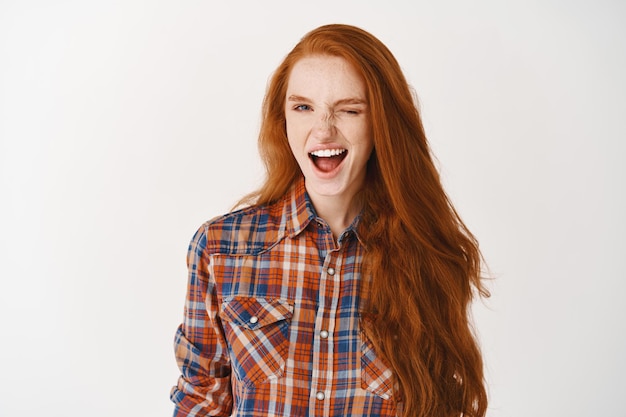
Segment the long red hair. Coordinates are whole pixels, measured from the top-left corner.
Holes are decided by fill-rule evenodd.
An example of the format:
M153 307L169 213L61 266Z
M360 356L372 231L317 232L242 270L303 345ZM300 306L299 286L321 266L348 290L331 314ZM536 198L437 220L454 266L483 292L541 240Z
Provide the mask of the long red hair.
M268 176L261 188L241 201L258 205L271 203L283 196L302 174L290 149L286 135L284 107L290 71L298 60L311 54L339 56L353 65L365 82L375 149L368 163L366 184L363 193L364 206L360 230L367 247L365 273L371 278L363 288L368 303L364 307L362 324L366 335L393 370L406 417L456 416L482 417L486 414L487 400L481 355L468 318L468 308L475 292L489 296L481 280L482 260L476 240L461 220L444 191L428 145L414 97L397 61L385 45L366 31L352 26L332 24L320 27L306 34L279 66L273 75L264 100L259 145Z

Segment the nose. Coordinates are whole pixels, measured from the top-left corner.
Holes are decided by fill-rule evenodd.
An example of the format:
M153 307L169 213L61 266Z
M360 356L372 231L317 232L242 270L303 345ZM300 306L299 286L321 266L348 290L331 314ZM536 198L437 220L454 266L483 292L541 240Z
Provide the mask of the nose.
M312 131L315 137L320 140L326 139L332 137L334 134L335 128L334 121L332 115L328 114L323 114L316 120L314 125Z

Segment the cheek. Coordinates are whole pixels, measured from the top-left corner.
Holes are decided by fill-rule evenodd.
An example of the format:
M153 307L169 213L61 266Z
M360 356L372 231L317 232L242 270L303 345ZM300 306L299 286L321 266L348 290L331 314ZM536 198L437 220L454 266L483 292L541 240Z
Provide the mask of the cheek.
M298 147L296 143L291 139L293 137L292 136L288 134L288 142L291 153L294 158L300 163L300 156L298 152Z
M287 138L289 147L293 156L298 163L298 165L302 165L303 161L305 157L302 153L303 145L302 140L298 139L300 138L298 134L293 127L287 124L286 129Z
M371 130L368 125L359 123L348 127L344 131L347 137L351 138L352 144L360 147L369 148L369 149L373 148L373 140Z
M370 150L370 154L374 147L374 142L371 128L369 124L369 123L362 127L361 135L364 145L365 146Z
M285 125L285 130L289 145L292 150L293 150L294 146L294 141L296 136L293 127L293 123L290 122L289 118L286 118Z
M286 132L288 140L292 150L296 150L304 144L306 137L306 129L303 123L297 123L292 120L286 119Z
M295 132L296 123L294 121L291 117L287 116L285 119L285 128L287 135L287 137L291 140L292 137Z

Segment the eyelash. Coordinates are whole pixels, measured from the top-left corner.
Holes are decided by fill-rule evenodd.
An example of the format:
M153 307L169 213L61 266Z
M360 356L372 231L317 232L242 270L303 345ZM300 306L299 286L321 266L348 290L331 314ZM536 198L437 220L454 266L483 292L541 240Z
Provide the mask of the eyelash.
M300 104L293 107L294 110L302 112L311 110L311 106L304 104ZM356 110L342 110L340 111L349 115L355 116L360 114L360 111Z

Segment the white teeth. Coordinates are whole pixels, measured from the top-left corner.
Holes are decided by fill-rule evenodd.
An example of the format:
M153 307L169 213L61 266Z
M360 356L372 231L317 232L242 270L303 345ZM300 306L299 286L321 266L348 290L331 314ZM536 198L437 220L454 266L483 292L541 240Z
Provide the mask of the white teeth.
M319 150L311 152L311 155L318 157L330 157L339 155L345 152L347 150L343 149L326 149L322 150Z

